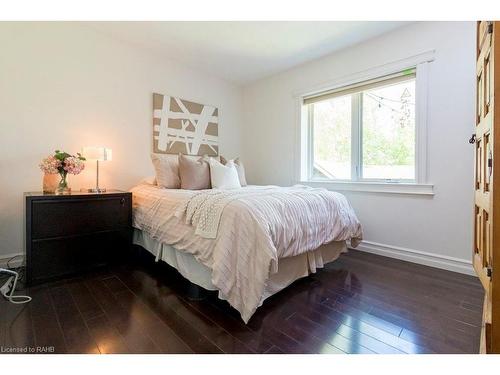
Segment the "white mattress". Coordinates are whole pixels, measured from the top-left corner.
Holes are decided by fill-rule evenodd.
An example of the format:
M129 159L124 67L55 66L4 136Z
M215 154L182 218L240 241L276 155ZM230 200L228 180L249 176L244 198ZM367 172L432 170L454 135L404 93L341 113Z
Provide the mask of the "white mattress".
M270 276L265 288L261 303L267 298L283 289L298 279L309 275L326 264L337 259L342 252L347 252L346 241L334 241L313 251L291 257L279 259L278 264L278 271ZM184 277L193 283L208 290L217 290L212 281L212 271L206 266L197 261L193 255L188 252L178 250L171 245L163 244L154 239L147 233L138 229L134 229L133 242L147 250L155 257L156 261L163 261L176 269Z

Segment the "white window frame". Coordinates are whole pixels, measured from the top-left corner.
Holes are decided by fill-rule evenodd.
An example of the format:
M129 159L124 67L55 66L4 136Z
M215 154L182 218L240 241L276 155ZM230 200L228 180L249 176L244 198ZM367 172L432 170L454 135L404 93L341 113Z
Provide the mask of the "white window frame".
M297 108L297 153L299 157L295 159L296 182L316 186L320 186L336 190L344 190L374 192L433 195L433 185L428 182L427 137L427 107L428 75L429 63L434 60L435 50L424 53L348 76L338 80L324 84L313 89L303 90L295 95ZM315 179L311 178L313 160L312 128L309 116L308 106L303 104L304 98L319 93L339 89L404 71L408 69L416 69L416 77L415 142L415 181L395 180L375 180L363 179L341 180ZM359 165L360 145L353 145L352 150L352 159L351 163L354 168ZM360 139L359 134L352 134L352 139L359 143ZM360 106L353 106L352 116L359 116L356 110ZM354 169L351 173L354 179L358 174ZM354 126L353 131L361 130L359 126ZM359 100L359 96L355 95L353 100ZM356 122L356 117L351 120Z

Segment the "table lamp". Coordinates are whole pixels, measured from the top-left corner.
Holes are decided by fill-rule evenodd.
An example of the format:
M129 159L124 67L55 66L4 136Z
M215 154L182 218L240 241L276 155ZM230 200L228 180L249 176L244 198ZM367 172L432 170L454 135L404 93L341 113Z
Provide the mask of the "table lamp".
M97 165L96 174L96 187L89 189L84 189L89 192L99 193L106 192L106 189L99 187L99 161L108 161L112 160L112 150L108 148L95 146L87 146L83 148L82 155L88 160L95 160Z

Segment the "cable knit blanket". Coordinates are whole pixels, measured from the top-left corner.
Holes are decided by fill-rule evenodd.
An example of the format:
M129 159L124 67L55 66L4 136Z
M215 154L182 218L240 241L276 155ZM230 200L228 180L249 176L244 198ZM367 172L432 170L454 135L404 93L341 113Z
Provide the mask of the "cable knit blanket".
M195 229L195 234L199 235L205 238L215 239L217 235L219 225L222 213L227 204L236 199L252 197L272 194L276 196L283 193L277 192L276 187L264 186L256 186L245 189L222 190L216 189L198 191L182 204L179 207L176 211L175 216L179 218L185 217L186 224L192 225Z
M212 284L218 288L220 298L227 300L239 312L246 323L261 303L266 283L270 275L277 272L279 259L297 255L314 250L329 242L351 240L351 245L356 247L362 238L361 226L351 206L342 194L326 190L300 186L289 187L265 186L250 186L235 190L206 190L198 191L163 189L150 185L139 185L133 189L134 227L146 232L156 240L192 254L200 262L212 270Z

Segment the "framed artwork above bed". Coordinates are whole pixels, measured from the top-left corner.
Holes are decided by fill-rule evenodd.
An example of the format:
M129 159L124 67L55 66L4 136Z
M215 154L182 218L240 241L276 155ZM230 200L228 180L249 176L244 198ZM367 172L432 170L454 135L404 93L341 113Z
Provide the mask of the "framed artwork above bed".
M156 93L153 93L153 152L161 154L177 154L218 156L219 151L218 142L218 108L213 106L200 104L175 97Z

